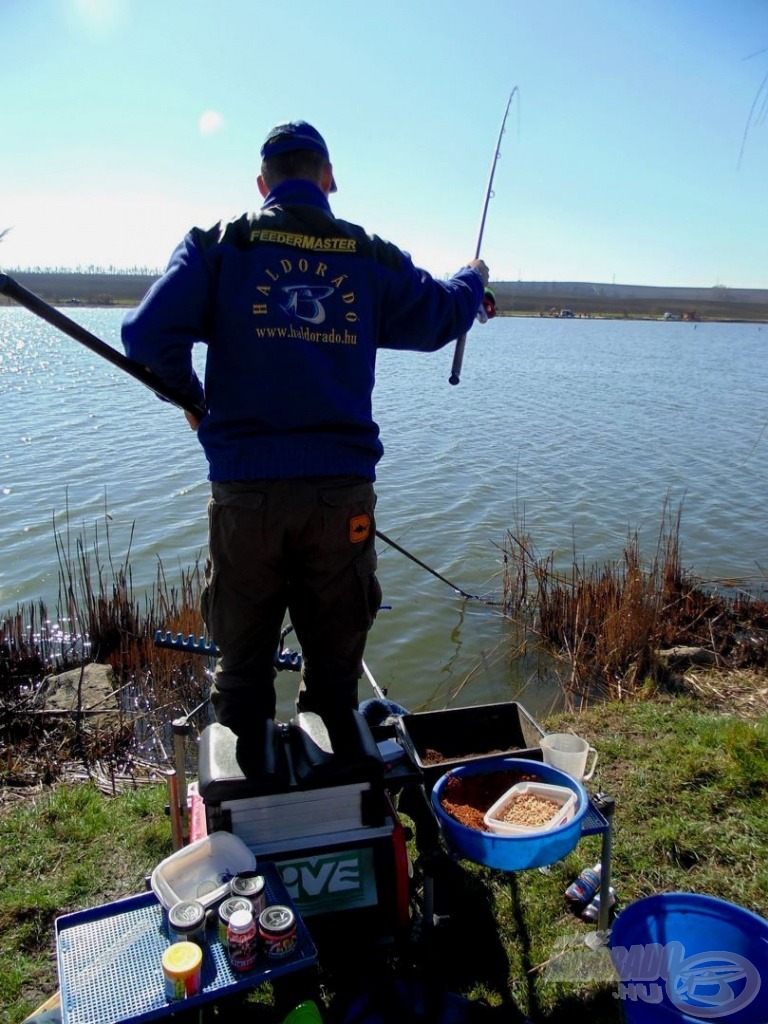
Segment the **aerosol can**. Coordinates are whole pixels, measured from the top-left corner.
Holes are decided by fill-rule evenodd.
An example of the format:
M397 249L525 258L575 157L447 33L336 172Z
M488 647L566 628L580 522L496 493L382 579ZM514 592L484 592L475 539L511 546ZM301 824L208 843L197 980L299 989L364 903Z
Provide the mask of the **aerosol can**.
M600 896L598 893L589 903L582 912L582 919L586 921L593 922L598 920L600 908ZM609 908L614 906L616 902L616 895L614 887L609 887L609 895L608 904Z

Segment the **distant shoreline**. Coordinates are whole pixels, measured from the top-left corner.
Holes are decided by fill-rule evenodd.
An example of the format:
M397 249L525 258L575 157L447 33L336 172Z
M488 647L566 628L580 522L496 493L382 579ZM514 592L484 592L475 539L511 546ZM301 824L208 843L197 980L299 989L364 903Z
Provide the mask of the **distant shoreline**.
M575 282L491 282L500 315L545 316L565 318L595 317L625 319L653 319L703 321L768 322L768 289L695 288L657 287ZM52 305L66 307L129 307L137 305L157 279L157 275L137 273L19 272L9 274L19 283ZM0 305L14 304L7 297L0 295Z

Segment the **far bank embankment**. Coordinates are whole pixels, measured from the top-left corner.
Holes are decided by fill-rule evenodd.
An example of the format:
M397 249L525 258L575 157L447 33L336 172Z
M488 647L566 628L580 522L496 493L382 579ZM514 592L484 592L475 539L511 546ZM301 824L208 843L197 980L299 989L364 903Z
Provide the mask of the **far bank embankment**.
M768 322L768 289L739 289L716 286L708 288L675 288L580 282L502 282L492 282L500 314L560 316L565 310L576 316L602 316L622 318L661 318ZM131 306L138 303L157 277L148 274L23 272L10 272L19 283L53 305L70 306ZM0 305L11 301L0 294Z

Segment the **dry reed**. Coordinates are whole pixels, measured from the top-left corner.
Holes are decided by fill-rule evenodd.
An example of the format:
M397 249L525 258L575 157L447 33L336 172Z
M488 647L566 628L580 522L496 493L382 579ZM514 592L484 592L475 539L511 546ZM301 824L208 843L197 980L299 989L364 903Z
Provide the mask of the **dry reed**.
M0 775L7 781L23 785L28 773L22 770L19 753L34 754L36 778L59 777L73 757L95 764L135 761L137 742L157 736L160 748L169 722L204 703L207 696L206 661L198 655L154 646L157 629L201 637L204 629L199 607L204 578L199 564L181 572L180 584L171 584L160 561L154 586L140 598L135 595L129 561L134 529L123 558L114 558L108 515L104 527L73 535L68 522L61 532L54 520L54 533L59 565L59 586L56 616L53 622L43 601L21 606L0 618ZM112 666L122 713L119 722L108 732L89 733L82 719L73 723L54 715L42 715L30 705L44 676L73 668L89 661Z
M548 648L566 667L559 675L569 701L583 704L592 694L619 699L638 695L645 687L670 679L671 650L708 651L716 664L723 666L768 665L768 603L742 594L731 597L718 594L699 585L682 569L679 544L681 509L673 516L665 503L656 551L649 565L642 562L638 533L630 534L620 560L588 569L574 559L568 573L556 571L554 554L537 558L530 537L522 530L508 533L504 553L503 600L507 616L525 619Z

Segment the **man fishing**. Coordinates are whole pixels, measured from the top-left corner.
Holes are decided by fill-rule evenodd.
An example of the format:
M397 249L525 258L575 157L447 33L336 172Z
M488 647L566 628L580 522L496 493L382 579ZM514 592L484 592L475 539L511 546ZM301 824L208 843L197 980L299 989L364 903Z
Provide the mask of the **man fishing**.
M482 302L489 268L476 258L447 281L437 281L395 246L333 215L328 199L337 188L326 142L312 125L296 120L273 127L264 141L258 187L264 202L260 210L206 230L193 228L174 252L165 273L123 323L125 353L207 410L201 420L187 413L208 458L212 494L209 506L209 550L203 608L207 628L220 650L211 692L217 719L241 737L253 737L276 710L274 657L287 611L303 653L301 709L316 712L329 722L355 707L366 639L381 601L376 573L374 469L384 452L371 408L378 348L434 352L469 329ZM193 369L192 349L196 341L208 344L204 390Z

